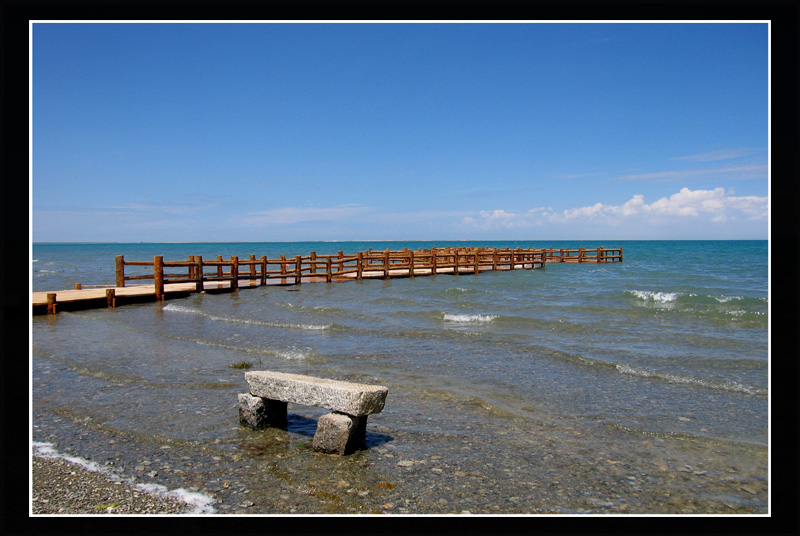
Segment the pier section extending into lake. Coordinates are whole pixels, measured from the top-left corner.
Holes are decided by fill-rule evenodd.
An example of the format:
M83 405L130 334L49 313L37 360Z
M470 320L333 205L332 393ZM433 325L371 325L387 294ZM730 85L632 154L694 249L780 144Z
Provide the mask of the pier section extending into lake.
M250 288L268 285L295 285L314 282L338 282L368 279L384 279L442 274L458 275L477 274L484 271L544 268L547 263L622 263L622 247L586 249L491 248L459 247L433 249L365 251L346 255L341 251L336 254L318 255L313 251L309 255L290 258L283 255L276 259L251 255L247 259L234 256L224 260L221 255L213 260L191 255L187 260L164 260L162 256L155 256L152 261L132 261L116 255L116 285L85 288L76 282L75 289L32 293L32 314L54 314L59 311L106 307L115 307L120 304L147 301L161 301L198 292L234 292L241 288ZM150 284L128 285L128 282L150 280Z

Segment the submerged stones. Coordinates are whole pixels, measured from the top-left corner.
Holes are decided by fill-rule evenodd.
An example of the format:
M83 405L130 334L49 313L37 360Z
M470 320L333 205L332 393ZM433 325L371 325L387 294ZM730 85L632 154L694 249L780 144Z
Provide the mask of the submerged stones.
M288 402L321 407L334 411L319 418L313 441L313 448L318 451L343 455L352 453L364 444L368 415L382 411L388 391L387 387L268 371L254 371L244 374L251 392L238 395L240 421L254 428L277 427L286 428Z

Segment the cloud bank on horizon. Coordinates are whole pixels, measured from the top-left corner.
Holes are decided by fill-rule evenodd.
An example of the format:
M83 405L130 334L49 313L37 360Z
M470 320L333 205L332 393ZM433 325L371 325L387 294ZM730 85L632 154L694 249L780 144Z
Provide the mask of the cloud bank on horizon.
M517 227L531 228L551 223L579 222L585 224L598 224L614 226L635 224L641 228L649 226L658 227L688 223L722 223L731 220L766 221L768 214L768 198L755 196L734 197L722 187L711 190L692 190L684 188L669 197L664 197L648 204L642 194L637 194L622 205L605 205L599 202L589 206L567 209L557 213L552 207L533 208L522 214L509 213L501 209L480 212L480 218L466 217L463 222L485 229L496 227L512 228Z

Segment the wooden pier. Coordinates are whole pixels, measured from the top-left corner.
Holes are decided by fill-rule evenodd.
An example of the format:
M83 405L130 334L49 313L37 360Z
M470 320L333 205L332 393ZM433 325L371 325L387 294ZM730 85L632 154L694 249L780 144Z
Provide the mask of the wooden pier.
M116 256L116 285L84 289L78 283L75 289L49 292L32 292L32 314L54 314L60 311L104 307L113 308L120 304L163 300L186 296L195 292L234 292L239 289L270 285L296 285L313 282L338 282L367 279L384 279L442 274L463 275L493 270L540 269L548 263L609 263L622 262L622 248L537 249L479 248L472 247L440 248L366 251L346 255L341 251L334 255L317 255L315 251L306 256L272 259L251 255L246 259L233 256L228 260L219 256L214 260L191 255L187 260L165 261L162 256L155 256L152 261L128 261L121 255ZM149 280L153 283L128 286L127 282Z

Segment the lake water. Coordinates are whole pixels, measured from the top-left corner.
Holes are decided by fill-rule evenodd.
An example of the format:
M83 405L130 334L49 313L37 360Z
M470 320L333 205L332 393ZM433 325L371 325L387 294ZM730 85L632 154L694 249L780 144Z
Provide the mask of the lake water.
M623 264L548 264L542 269L278 287L243 288L237 293L191 295L185 299L32 317L32 401L33 441L98 464L128 479L208 495L215 513L291 514L398 514L765 513L768 509L769 344L768 245L766 241L472 242L461 245L524 247L623 247ZM317 419L326 410L289 404L289 430L251 430L238 423L237 394L248 391L241 362L263 369L385 385L389 391L384 412L368 417L367 448L345 457L315 453L310 446ZM70 289L74 285L114 285L114 255L124 254L127 260L181 260L194 255L231 257L298 255L457 245L449 242L227 243L220 244L34 244L31 263L33 291Z

